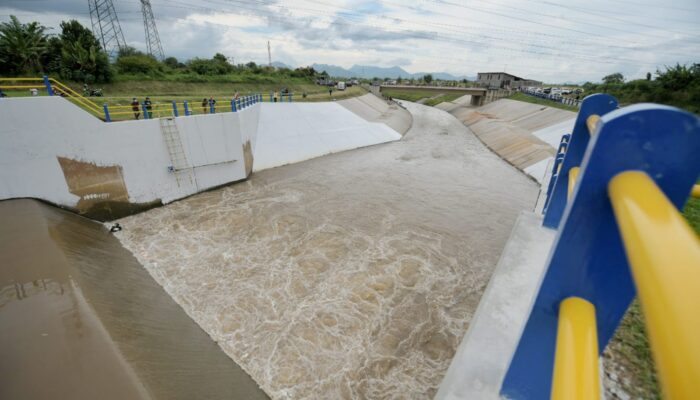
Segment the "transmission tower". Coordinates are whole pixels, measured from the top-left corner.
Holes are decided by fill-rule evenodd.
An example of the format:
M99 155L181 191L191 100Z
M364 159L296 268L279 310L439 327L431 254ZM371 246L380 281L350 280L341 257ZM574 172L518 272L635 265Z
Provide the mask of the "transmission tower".
M126 44L112 0L88 0L92 27L92 31L99 40L103 48L111 58L115 57L118 50L125 48Z
M150 2L150 0L141 0L142 10L146 40L147 49L147 53L162 61L164 58L164 54L163 50L157 29Z

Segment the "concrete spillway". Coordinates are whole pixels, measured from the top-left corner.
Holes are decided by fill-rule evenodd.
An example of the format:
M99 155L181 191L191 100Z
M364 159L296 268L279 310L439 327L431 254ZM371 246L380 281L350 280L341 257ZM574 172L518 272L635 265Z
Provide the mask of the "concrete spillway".
M270 396L276 399L432 398L466 329L518 213L533 206L539 187L484 147L465 126L444 111L408 103L414 124L401 141L334 154L304 162L254 173L247 182L204 193L119 221L125 228L116 235L181 306Z

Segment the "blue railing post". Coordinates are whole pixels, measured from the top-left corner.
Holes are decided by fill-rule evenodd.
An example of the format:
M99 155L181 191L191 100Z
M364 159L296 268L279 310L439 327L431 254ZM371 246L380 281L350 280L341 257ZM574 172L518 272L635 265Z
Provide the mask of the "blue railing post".
M105 119L106 122L111 122L111 120L108 108L108 104L104 102L103 107Z
M188 102L186 99L183 103L184 108L184 112L185 116L187 116L191 115L190 110L189 112Z
M594 114L602 116L617 108L618 104L615 98L606 94L594 94L586 98L578 115L569 141L567 145L567 149L560 172L557 176L551 196L546 201L547 209L545 213L543 225L549 228L557 228L562 216L567 203L568 183L568 172L571 168L580 166L591 136L586 123L588 117Z
M141 103L142 111L144 115L144 119L150 119L150 116L147 108L145 103Z
M273 101L274 96L273 92L270 92L269 97L269 102L272 103Z
M236 98L237 108L239 110L243 109L242 108L241 100L240 96L237 100Z
M177 106L176 101L173 100L172 102L173 114L174 117L178 117L179 116Z
M231 100L231 111L233 112L237 112L236 105L236 101L233 97Z
M647 104L634 105L606 113L605 108L599 104L603 108L596 110L601 119L589 143L580 156L582 160L575 189L568 201L548 258L544 276L503 382L501 395L510 399L549 399L550 395L555 354L559 306L564 299L575 296L594 304L597 324L598 350L602 353L636 293L619 229L610 200L608 188L612 178L625 171L641 171L653 178L656 184L677 209L682 208L700 171L700 119L694 114L666 106ZM564 161L564 165L571 160L577 139L574 131ZM560 189L559 184L569 171L562 167L555 191ZM582 112L592 112L588 97L582 106ZM601 97L610 105L610 97Z
M289 101L290 103L293 102L293 93L290 93L289 96Z
M48 95L50 96L54 96L54 91L53 91L51 83L47 75L44 75L43 77L43 81L46 87Z

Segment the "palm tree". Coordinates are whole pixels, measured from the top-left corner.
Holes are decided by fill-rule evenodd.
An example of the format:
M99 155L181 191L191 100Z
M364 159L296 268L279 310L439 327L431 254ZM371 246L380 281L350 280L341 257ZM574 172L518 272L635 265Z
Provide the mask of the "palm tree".
M10 22L0 23L0 67L0 72L5 72L13 74L32 73L42 71L41 58L48 48L47 35L43 32L47 29L36 21L28 24L21 24L15 16L10 16Z

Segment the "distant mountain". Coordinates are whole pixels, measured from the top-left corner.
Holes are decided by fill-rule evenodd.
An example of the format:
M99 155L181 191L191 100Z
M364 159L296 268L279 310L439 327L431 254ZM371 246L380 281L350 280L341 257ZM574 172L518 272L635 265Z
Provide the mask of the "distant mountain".
M271 63L272 66L278 68L285 68L292 69L294 68L282 62L276 61Z
M334 65L322 64L313 64L312 66L315 70L320 72L325 71L332 77L359 78L371 79L375 77L380 78L421 78L427 74L432 74L433 78L447 80L462 80L460 79L476 80L476 77L458 76L443 72L433 72L409 73L399 66L389 67L364 66L360 65L354 65L349 69Z

